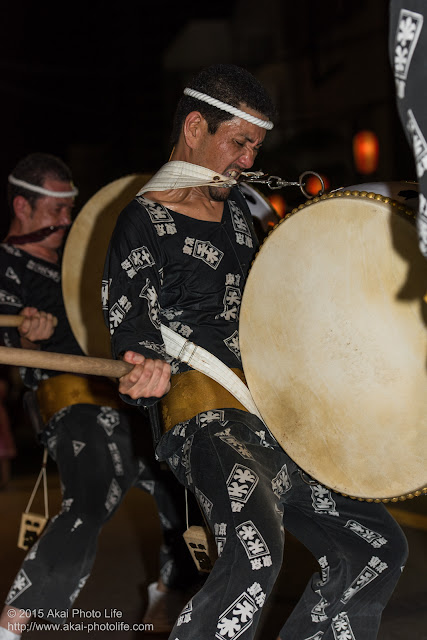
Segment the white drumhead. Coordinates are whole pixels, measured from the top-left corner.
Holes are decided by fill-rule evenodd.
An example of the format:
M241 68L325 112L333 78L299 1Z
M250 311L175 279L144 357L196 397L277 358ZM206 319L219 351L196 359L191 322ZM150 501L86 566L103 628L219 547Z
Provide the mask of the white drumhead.
M252 395L264 420L290 457L316 480L341 493L365 499L386 499L408 494L424 487L427 480L427 352L426 307L423 298L427 281L427 262L419 252L415 226L397 208L378 199L332 194L296 211L276 227L263 244L251 269L243 297L240 320L240 344L244 370Z

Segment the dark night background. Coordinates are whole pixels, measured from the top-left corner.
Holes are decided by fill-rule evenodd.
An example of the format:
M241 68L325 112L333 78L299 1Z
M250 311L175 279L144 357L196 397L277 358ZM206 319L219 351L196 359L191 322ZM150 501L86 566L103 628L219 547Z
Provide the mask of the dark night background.
M331 188L365 181L414 179L412 159L396 114L393 83L387 53L388 21L388 0L309 0L221 1L213 3L180 2L171 4L126 1L110 4L98 1L70 4L18 1L2 4L0 50L3 121L1 165L2 228L7 224L5 188L8 173L22 156L35 150L59 154L71 167L80 192L77 210L103 185L128 173L153 171L167 160L169 127L174 107L186 80L208 63L233 62L251 70L268 87L278 105L279 117L257 167L293 181L303 170L314 169L327 175ZM381 144L378 169L373 175L361 176L355 170L352 157L352 136L360 128L375 130ZM291 207L297 202L298 194L290 188L283 193Z
M110 182L127 174L153 172L168 160L171 117L184 85L204 66L215 63L234 63L247 68L267 87L279 109L274 129L269 133L255 167L294 182L303 171L312 169L327 177L330 189L366 182L416 180L413 158L396 111L394 84L388 54L388 0L216 0L212 2L122 0L112 3L90 0L63 3L39 0L3 0L0 7L0 90L1 110L0 197L1 201L0 234L3 238L8 227L7 176L24 155L37 151L57 154L70 165L79 193L76 203L76 214L95 192ZM108 601L126 611L125 619L141 621L141 583L145 578L145 562L156 578L157 516L153 505L152 518L138 503L121 509L106 537L102 538L97 569L85 589L78 605L90 609ZM5 595L21 559L21 551L16 548L16 526L40 468L41 450L22 403L22 383L16 368L3 366L0 371L9 383L7 403L18 454L12 461L11 492L3 492L1 589ZM379 640L399 638L425 639L426 619L426 528L425 502L421 498L392 506L406 526L411 552L409 562L383 624ZM260 631L259 638L277 637L278 626L299 597L305 581L302 549L294 544L286 558L286 568L277 598L267 613L275 633ZM362 174L356 169L352 147L354 134L365 129L375 133L379 142L379 163L371 174ZM304 201L296 186L281 190L288 211ZM56 465L49 459L48 468L56 478ZM418 524L408 520L412 509Z

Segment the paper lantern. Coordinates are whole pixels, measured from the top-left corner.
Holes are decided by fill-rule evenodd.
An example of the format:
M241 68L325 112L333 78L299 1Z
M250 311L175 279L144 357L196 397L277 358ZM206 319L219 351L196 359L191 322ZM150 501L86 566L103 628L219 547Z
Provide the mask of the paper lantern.
M308 177L305 183L305 188L306 192L312 196L317 196L322 189L322 183L316 175L312 174L308 176ZM324 175L322 173L321 177L323 181L325 191L329 190L330 183L329 179Z
M274 209L280 218L283 218L286 212L286 202L284 198L279 194L269 194L268 199Z
M358 173L367 175L375 172L378 166L379 148L378 138L374 132L366 130L358 132L353 139L353 155L356 168Z

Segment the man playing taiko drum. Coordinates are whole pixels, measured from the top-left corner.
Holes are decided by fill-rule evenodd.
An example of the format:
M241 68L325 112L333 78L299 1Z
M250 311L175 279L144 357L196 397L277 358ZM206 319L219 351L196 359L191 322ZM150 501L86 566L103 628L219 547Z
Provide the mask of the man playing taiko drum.
M282 563L285 529L295 535L316 557L320 566L279 635L282 640L329 640L341 638L371 640L377 637L381 614L396 585L407 556L407 545L403 533L382 504L355 501L334 493L305 475L281 448L260 419L248 411L226 390L183 362L166 356L162 324L219 358L229 368L241 370L238 334L239 307L248 271L258 246L249 211L238 188L224 187L253 166L275 112L268 94L255 78L245 70L232 65L217 65L201 71L188 85L178 105L173 126L171 160L122 212L111 241L104 274L105 320L111 330L113 353L135 366L131 372L121 378L119 390L130 403L148 406L160 402L166 428L156 448L158 459L167 461L181 483L195 494L221 551L205 586L187 603L170 636L170 640L248 640L254 637L262 608L272 589Z

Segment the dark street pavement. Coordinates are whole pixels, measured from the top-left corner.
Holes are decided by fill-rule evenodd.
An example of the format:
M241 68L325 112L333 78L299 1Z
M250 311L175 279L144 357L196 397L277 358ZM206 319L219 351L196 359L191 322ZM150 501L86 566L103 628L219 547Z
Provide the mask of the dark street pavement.
M146 588L157 576L157 554L160 542L160 528L152 496L134 488L127 496L119 511L104 529L100 537L98 554L93 573L74 606L83 611L87 619L75 616L72 622L116 623L113 631L29 631L22 638L31 639L65 640L83 637L129 640L140 638L151 638L165 640L167 636L148 634L142 631L121 631L117 623L122 622L131 625L141 623L147 599ZM390 508L403 527L409 541L410 551L409 561L398 586L384 614L379 640L427 640L427 497L422 497L393 504ZM19 455L13 466L12 478L7 488L0 492L0 517L1 521L0 542L1 556L0 597L3 601L24 556L24 552L16 547L21 514L25 509L36 479L41 459L41 449L30 447L31 463L23 463ZM275 640L277 633L297 600L315 564L310 554L292 537L288 535L284 564L272 596L266 606L256 640ZM50 514L54 515L60 503L60 492L57 474L52 462L48 467ZM34 506L34 511L42 509L41 503Z

